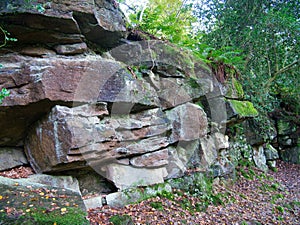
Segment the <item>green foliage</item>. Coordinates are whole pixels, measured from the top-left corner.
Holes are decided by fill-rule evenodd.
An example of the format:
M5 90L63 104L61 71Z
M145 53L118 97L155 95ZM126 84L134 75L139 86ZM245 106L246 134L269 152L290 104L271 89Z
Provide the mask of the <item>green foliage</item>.
M224 204L224 199L228 199L227 198L226 194L213 193L213 179L200 173L195 173L190 176L186 176L182 178L172 179L174 180L169 181L171 185L175 191L174 196L182 196L180 203L181 207L188 210L192 212L199 211L205 211L207 207L211 204L217 205ZM189 199L194 198L198 199L196 203ZM185 198L184 196L189 196L190 198Z
M2 88L0 92L0 104L2 104L4 98L9 96L10 94L10 90L9 92L6 88Z
M281 184L276 183L272 183L271 185L263 183L260 188L264 191L269 191L269 192L281 190L283 188L279 185Z
M131 217L128 215L115 215L111 217L109 221L115 225L128 225L133 224Z
M4 29L0 26L0 30L2 34L4 37L0 45L0 48L4 47L7 43L11 41L14 42L18 40L15 38L10 37L10 33Z
M171 192L170 192L163 190L163 191L158 193L157 195L160 197L169 199L170 200L174 200L175 197L173 193Z
M277 200L280 199L284 199L284 195L282 194L276 194L272 196L271 204L272 202L273 204L276 203Z
M298 57L300 49L299 41L300 27L299 15L300 7L296 0L287 1L277 0L248 1L244 0L232 1L202 0L197 6L196 13L205 33L200 40L204 43L209 43L215 49L221 49L225 46L231 46L233 50L243 49L244 60L245 64L235 64L241 72L241 77L246 96L255 106L260 113L266 114L278 106L280 102L285 102L292 105L293 112L299 113L300 106L299 99L300 94L299 63Z
M275 209L275 211L282 213L284 213L285 209L284 211L284 207L280 206L276 206Z
M243 63L243 57L241 54L241 50L227 46L220 48L211 47L210 43L200 42L204 34L197 29L197 18L194 14L194 3L181 0L150 0L146 6L138 8L138 7L133 8L134 12L129 16L131 23L130 25L135 29L140 29L161 39L170 41L180 47L191 50L194 55L206 62L213 63L211 64L224 63L230 65L234 65Z
M232 81L234 89L236 92L238 97L241 99L244 97L244 93L242 85L241 85L237 79L233 78L232 77Z
M140 29L163 39L171 41L173 43L183 43L189 40L192 30L192 24L195 20L192 14L191 5L186 5L183 1L179 0L150 0L146 7L140 10L135 14L130 15L130 17L132 24Z
M150 202L150 205L151 207L160 211L163 211L164 209L162 202Z

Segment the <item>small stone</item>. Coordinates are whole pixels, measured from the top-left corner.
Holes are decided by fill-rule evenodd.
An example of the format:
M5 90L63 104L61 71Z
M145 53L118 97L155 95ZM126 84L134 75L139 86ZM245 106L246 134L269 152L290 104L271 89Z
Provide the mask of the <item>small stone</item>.
M255 165L259 168L264 171L267 171L268 169L267 165L265 164L267 163L266 158L264 153L264 149L263 146L259 146L257 147L253 147L253 158Z
M265 148L264 149L264 153L267 161L268 160L274 160L279 158L279 156L278 152L271 144L267 144Z
M221 133L214 133L212 136L213 140L214 138L215 144L216 149L224 149L229 148L229 144L228 140L229 140L228 136Z
M57 53L57 54L66 55L72 55L79 54L83 53L87 51L87 47L86 43L82 42L82 43L73 44L63 45L59 45L55 47L54 48Z
M101 207L103 206L102 201L103 201L103 197L101 196L96 196L98 197L93 197L86 199L83 200L86 208L88 211L88 209Z

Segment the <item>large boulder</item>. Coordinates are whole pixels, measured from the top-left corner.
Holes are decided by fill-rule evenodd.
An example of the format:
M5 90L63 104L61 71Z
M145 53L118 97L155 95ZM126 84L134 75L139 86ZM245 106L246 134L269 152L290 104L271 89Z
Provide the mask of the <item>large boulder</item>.
M208 124L205 112L200 106L191 103L187 103L183 105L180 105L171 110L167 111L167 118L171 121L172 127L172 131L171 140L178 141L189 141L196 140L206 135L208 131Z
M28 3L21 1L6 0L0 4L0 16L3 28L9 31L12 36L18 39L17 45L24 44L40 44L54 47L55 45L81 43L84 39L90 42L98 45L103 48L111 48L115 46L119 43L121 38L125 36L126 30L124 16L118 8L108 0L85 1L79 0L74 1L68 0L61 1L57 0L51 2L44 0Z

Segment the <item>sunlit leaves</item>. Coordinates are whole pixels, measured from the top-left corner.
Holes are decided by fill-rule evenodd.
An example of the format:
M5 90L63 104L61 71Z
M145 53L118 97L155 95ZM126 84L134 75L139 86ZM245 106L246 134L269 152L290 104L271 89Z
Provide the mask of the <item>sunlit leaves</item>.
M2 88L0 92L0 104L2 104L3 99L8 96L10 95L10 90L9 92L6 88Z
M143 8L136 13L131 15L130 17L132 24L142 30L150 33L162 39L171 41L176 44L182 43L186 41L192 33L192 23L196 21L196 18L192 14L192 10L191 5L184 4L186 1L178 0L150 0L148 4Z

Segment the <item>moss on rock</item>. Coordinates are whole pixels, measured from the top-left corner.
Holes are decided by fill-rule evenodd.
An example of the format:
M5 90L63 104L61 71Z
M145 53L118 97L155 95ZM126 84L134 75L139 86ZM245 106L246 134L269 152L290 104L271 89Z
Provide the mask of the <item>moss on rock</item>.
M244 97L244 93L242 85L235 79L233 77L233 82L234 88L236 91L238 98L242 98L241 99Z
M228 80L227 85L228 90L226 95L228 96L226 97L232 98L243 99L244 97L244 91L242 86L238 80L233 77L232 78Z
M235 112L237 114L241 117L254 117L258 115L258 111L256 110L251 102L247 101L230 100L226 100L228 101Z

